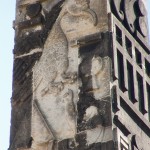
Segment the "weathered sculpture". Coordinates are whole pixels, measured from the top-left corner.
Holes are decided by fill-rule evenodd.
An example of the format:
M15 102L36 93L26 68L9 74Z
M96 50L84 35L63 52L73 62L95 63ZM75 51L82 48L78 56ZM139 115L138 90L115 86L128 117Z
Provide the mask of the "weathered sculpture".
M95 99L99 101L104 98L110 95L109 87L110 73L110 62L108 57L103 59L97 55L91 55L88 61L89 65L91 65L91 73L86 71L86 65L88 65L83 63L88 59L86 58L77 58L80 54L79 50L79 46L77 42L79 38L83 38L92 34L95 34L99 32L99 28L97 26L97 16L95 12L90 8L90 1L76 1L68 1L64 4L63 9L59 15L53 27L46 40L41 58L35 65L33 69L33 88L34 93L33 110L33 117L32 121L33 127L32 135L33 141L33 149L42 149L39 145L43 146L43 142L52 146L54 141L61 141L65 139L74 139L77 132L77 125L78 127L77 118L77 106L78 100L79 88L83 86L82 84L93 81L93 85L88 85L91 87L84 87L83 89L87 95L93 95ZM98 119L98 108L92 105L86 108L87 114L84 115L86 119L83 118L84 124L90 122L96 115ZM40 117L36 117L37 113L36 106L43 112L39 115L47 120L45 128ZM99 132L96 138L100 143L102 139L99 139L99 135L103 133L104 135L105 128L97 127L95 132ZM89 134L88 140L89 144L93 144L94 140L90 141L91 131L89 130L87 134ZM88 76L92 79L85 81L84 82L84 78ZM48 132L46 127L48 127L51 133ZM45 131L41 136L41 130ZM111 135L106 138L112 139ZM79 64L81 69L78 70ZM80 74L81 71L81 78L79 78ZM109 128L107 132L112 129ZM85 28L80 28L83 26ZM86 102L86 96L85 99Z
M146 11L142 1L138 0L121 0L54 0L24 0L17 1L16 18L14 22L14 29L16 30L14 54L14 75L12 103L12 121L10 143L10 150L92 150L104 150L137 148L144 146L138 143L139 135L134 129L132 134L132 128L126 126L124 119L131 120L124 114L132 111L131 118L135 115L138 119L133 119L135 123L139 119L142 123L143 120L138 118L138 116L126 101L126 96L131 101L134 109L134 104L139 96L140 110L143 113L146 109L142 102L142 92L138 95L136 92L134 84L131 83L136 80L133 76L133 72L140 73L137 76L138 80L148 84L149 80L148 78L141 79L142 70L138 69L134 72L132 62L130 56L138 62L143 61L149 64L149 60L145 58L149 53L147 46L147 32L145 16ZM148 123L141 124L145 129L140 128L144 138L147 139L146 130L150 131ZM137 48L137 40L143 46ZM128 32L134 35L132 38ZM138 88L142 88L140 82ZM133 37L136 41L134 44ZM144 53L140 54L143 49ZM121 115L123 119L119 119ZM124 48L127 51L123 52Z

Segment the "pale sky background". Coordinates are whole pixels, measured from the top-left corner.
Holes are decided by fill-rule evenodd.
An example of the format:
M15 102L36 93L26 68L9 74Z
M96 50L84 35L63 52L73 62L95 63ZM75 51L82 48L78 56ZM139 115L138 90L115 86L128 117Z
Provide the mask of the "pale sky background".
M14 43L14 32L12 28L12 21L14 20L15 12L15 1L17 0L1 0L0 3L0 150L7 150L9 143L10 115L10 109L11 111L10 105L10 101L12 89L11 84L12 86L12 72L13 58L12 51Z
M10 100L12 93L12 75L13 57L12 52L14 44L14 31L12 28L12 21L14 20L15 16L15 1L17 0L1 0L0 7L0 73L1 71L0 76L0 150L7 150L8 146L9 148L10 122L10 115L11 111L10 104ZM149 8L149 23L150 21L150 0L148 0L148 3L147 8Z

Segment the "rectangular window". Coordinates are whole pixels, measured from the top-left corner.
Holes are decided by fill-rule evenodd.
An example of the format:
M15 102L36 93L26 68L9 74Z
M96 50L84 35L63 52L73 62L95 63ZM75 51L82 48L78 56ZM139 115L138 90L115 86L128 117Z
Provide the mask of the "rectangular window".
M148 60L145 59L145 65L146 73L150 78L150 62L149 64Z
M142 59L141 54L137 48L135 48L135 52L136 62L141 69L142 67Z
M149 120L150 122L150 86L147 82L147 94L148 106L148 110Z
M139 105L139 109L142 114L145 114L145 108L144 95L143 83L143 79L141 75L138 73L137 72L137 76L138 88L138 95Z
M126 49L129 55L132 57L132 44L130 40L126 37L125 38L125 43Z
M130 101L134 103L135 101L135 97L134 84L133 70L133 66L127 61L127 67L128 81L128 93L129 99L132 100Z
M116 24L116 39L121 46L122 44L122 32Z
M117 51L117 59L118 63L117 61L118 65L118 77L119 87L124 93L125 89L124 76L124 67L123 56L119 51L118 49Z

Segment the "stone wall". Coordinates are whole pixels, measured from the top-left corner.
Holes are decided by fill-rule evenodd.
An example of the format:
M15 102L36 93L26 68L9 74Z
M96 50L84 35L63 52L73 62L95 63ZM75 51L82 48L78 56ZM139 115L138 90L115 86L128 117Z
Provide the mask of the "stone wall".
M150 125L149 124L150 111L149 107L150 96L147 91L150 89L150 82L149 77L150 71L149 67L150 63L148 56L150 52L148 45L148 33L145 7L141 0L136 0L132 1L128 0L17 0L16 7L16 19L13 24L15 31L14 62L13 75L12 110L10 145L9 150L105 150L140 149L149 150ZM140 136L144 139L145 143L140 142Z
M12 110L12 119L10 143L10 149L37 149L35 150L48 149L94 149L112 149L113 144L112 139L111 98L110 87L111 70L112 62L110 58L112 54L112 34L108 31L109 27L108 22L107 1L98 0L90 1L82 1L78 0L68 1L59 0L47 1L32 1L25 0L21 1L17 1L16 18L14 22L14 28L16 32L15 40L14 55Z

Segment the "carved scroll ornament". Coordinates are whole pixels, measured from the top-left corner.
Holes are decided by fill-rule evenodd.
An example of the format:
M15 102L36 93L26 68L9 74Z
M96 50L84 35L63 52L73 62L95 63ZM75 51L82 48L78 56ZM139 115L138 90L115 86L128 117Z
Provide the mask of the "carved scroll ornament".
M146 22L147 18L146 19L147 12L145 6L142 0L111 0L111 2L112 10L118 19L122 21L125 26L131 33L135 33L137 30L144 38L148 36L147 21Z

